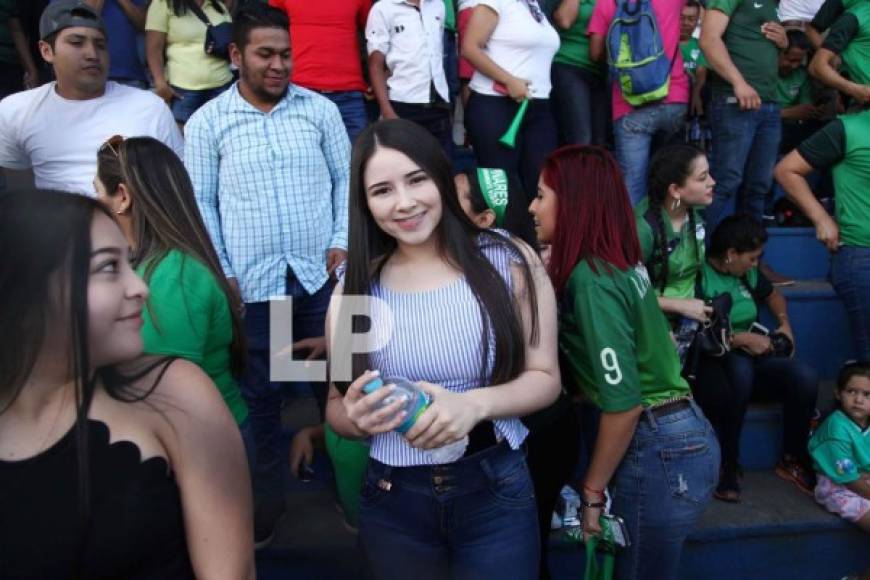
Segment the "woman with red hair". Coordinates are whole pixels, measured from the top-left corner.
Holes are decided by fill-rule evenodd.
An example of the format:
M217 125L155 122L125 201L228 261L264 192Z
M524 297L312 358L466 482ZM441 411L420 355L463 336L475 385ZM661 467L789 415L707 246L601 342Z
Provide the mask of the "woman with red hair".
M539 240L552 246L548 270L560 301L560 344L564 377L580 387L587 399L601 410L598 434L583 487L583 527L585 536L601 534L600 516L605 505L605 487L610 489L613 513L624 518L632 545L617 554L616 578L676 579L683 542L711 498L719 467L720 451L710 424L691 397L689 387L680 374L680 365L668 328L642 260L631 204L617 162L603 147L568 146L555 151L545 160L536 197L530 207Z

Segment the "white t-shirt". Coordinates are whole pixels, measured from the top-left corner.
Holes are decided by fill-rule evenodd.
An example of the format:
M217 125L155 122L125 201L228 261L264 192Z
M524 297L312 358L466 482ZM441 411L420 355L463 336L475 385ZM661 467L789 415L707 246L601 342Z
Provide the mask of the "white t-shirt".
M533 98L548 99L551 89L550 71L553 58L560 45L559 35L545 17L536 0L480 0L477 5L491 7L498 15L499 20L490 38L484 51L493 61L513 76L530 81L530 93ZM470 88L477 93L494 96L501 94L493 88L493 80L476 70L470 83ZM536 21L532 14L533 9L541 16L540 21Z
M778 14L780 21L785 21L796 20L806 22L811 22L825 0L781 0L778 7Z
M115 135L127 137L148 136L158 139L170 147L181 157L184 149L182 136L165 102L151 92L130 87L109 81L103 96L87 100L69 100L58 95L53 82L31 90L13 94L0 101L0 167L15 169L33 168L36 188L53 189L95 196L95 191L92 183L96 173L98 148L108 139Z

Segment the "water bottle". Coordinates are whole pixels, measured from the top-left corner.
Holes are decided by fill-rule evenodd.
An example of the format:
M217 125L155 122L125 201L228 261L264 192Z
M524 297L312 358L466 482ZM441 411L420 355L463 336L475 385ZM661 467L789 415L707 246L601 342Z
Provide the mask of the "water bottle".
M404 378L399 377L383 379L376 377L363 386L363 390L367 395L386 385L395 385L395 390L381 401L377 408L382 408L398 401L403 401L403 405L396 412L406 411L405 420L394 430L402 434L407 433L413 426L418 418L428 407L431 403L431 398L415 384ZM468 442L468 437L466 436L458 441L427 451L435 464L453 463L464 455Z

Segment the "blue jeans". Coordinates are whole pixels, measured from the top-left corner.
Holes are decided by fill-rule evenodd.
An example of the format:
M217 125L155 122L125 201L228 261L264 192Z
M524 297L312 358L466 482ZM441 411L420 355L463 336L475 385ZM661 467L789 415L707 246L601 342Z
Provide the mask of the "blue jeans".
M361 494L360 509L360 540L374 580L478 580L484 578L497 578L501 580L537 580L539 561L539 540L535 497L529 471L522 451L510 449L503 443L453 463L439 466L392 467L370 459Z
M331 100L338 107L352 146L357 136L368 126L368 116L362 92L356 91L317 91L325 97Z
M617 555L615 577L620 580L673 580L677 577L683 543L708 504L717 481L720 458L719 446L712 428L697 405L693 401L690 407L656 418L648 409L642 413L630 445L611 482L613 494L612 512L625 519L632 545Z
M624 175L626 186L633 206L639 203L646 195L647 172L650 158L656 146L665 143L682 129L688 105L681 103L661 103L636 109L614 121L615 154Z
M870 363L870 247L843 246L832 256L831 279L835 290L843 302L849 317L855 357L859 360Z
M553 63L551 70L553 111L558 125L561 145L578 144L606 145L608 122L610 115L610 97L609 86L605 80L579 67L561 63Z
M255 448L255 466L254 489L257 496L272 500L283 497L288 474L287 459L281 449L281 412L283 383L270 381L269 302L245 303L244 323L248 342L248 365L241 382L242 393L249 408L249 425ZM307 293L288 268L286 295L293 297L293 340L297 341L305 338L323 336L325 327L325 317L333 286L330 281L313 295ZM326 383L312 383L311 386L322 412L325 407Z
M713 201L706 211L706 230L711 233L724 218L738 211L747 213L760 220L763 216L766 196L772 185L774 168L777 158L781 132L780 108L777 103L764 102L758 111L742 111L737 103L726 102L731 96L715 95L710 106L710 119L712 134L711 174L717 182ZM708 236L708 244L712 236Z
M218 96L232 85L233 80L225 85L211 89L197 90L189 90L173 86L172 88L180 98L173 99L170 108L177 123L186 123L195 111L214 98Z
M818 375L814 369L800 360L769 356L753 357L741 351L733 351L720 358L702 356L698 369L695 387L695 396L714 426L721 445L723 466L734 470L739 464L739 443L745 417L753 395L761 399L783 401L783 448L785 453L804 461L808 461L807 450L808 434L818 395Z

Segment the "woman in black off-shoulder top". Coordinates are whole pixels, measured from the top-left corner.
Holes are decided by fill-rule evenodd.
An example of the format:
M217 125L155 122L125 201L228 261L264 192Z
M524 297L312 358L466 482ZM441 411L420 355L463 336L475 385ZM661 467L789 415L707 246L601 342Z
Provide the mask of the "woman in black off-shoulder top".
M0 579L245 579L254 577L251 490L240 433L214 386L202 371L187 361L143 358L140 331L148 289L129 266L125 238L109 213L93 199L63 193L27 190L0 196L0 488Z

